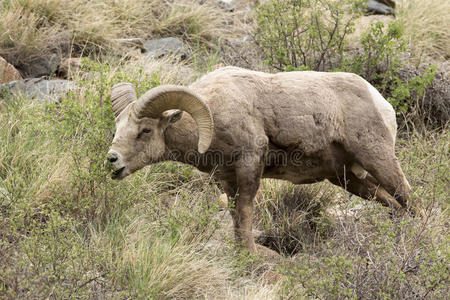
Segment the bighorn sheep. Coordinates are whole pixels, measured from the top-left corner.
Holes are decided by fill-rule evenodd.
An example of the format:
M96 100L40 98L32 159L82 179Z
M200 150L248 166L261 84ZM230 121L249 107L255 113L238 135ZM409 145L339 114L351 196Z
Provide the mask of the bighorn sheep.
M116 119L116 133L106 158L116 170L112 176L116 179L122 179L148 164L166 160L174 160L190 164L205 172L214 172L229 198L235 201L231 208L236 239L252 252L256 251L252 230L253 200L258 189L261 178L275 178L288 180L296 184L319 182L325 179L355 194L367 199L375 199L383 204L404 210L409 200L409 185L401 169L394 152L397 125L393 108L374 87L357 75L348 73L294 72L270 74L233 67L226 67L207 74L188 87L165 85L153 88L138 99L131 84L123 83L114 86L111 93L111 99Z

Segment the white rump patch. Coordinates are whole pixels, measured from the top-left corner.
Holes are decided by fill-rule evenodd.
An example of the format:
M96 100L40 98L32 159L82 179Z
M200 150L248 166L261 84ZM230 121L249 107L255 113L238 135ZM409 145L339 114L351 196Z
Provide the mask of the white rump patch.
M393 139L395 145L395 143L397 130L396 115L394 110L391 104L374 88L371 84L364 80L367 85L373 101L376 108L380 114Z

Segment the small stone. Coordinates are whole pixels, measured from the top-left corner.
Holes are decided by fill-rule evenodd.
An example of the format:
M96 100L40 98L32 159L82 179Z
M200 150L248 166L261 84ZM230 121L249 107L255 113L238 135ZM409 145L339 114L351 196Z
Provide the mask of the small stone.
M182 60L187 58L189 54L189 50L180 39L172 37L167 37L169 38L156 39L148 41L144 43L145 51L147 55L158 59L164 57L168 55L173 55L178 57Z
M222 193L219 197L218 202L220 208L224 209L228 209L228 198L226 193Z
M6 60L1 57L0 58L0 84L2 83L6 83L11 81L20 80L22 79L22 77L15 67L7 62Z
M227 11L232 12L236 9L238 0L219 0L219 2L218 3L221 8Z
M0 188L0 199L8 199L9 197L8 191L5 188L1 187Z

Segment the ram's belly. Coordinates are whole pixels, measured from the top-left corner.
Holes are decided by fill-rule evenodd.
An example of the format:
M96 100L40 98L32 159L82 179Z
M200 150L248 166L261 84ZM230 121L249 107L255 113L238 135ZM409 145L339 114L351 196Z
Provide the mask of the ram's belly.
M317 182L331 177L327 176L323 176L325 175L320 170L304 169L298 169L286 167L277 167L279 168L274 168L267 171L263 173L263 178L269 178L286 180L291 182L295 184L304 184Z
M300 151L282 152L284 151L269 151L266 158L267 163L263 175L264 178L284 179L296 184L317 182L324 179L332 177L335 172L333 163L330 163L322 157L318 156L307 156Z

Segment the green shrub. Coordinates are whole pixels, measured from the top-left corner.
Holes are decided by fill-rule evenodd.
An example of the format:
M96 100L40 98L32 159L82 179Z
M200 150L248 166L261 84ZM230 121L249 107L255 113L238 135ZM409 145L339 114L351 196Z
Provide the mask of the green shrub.
M436 70L436 66L431 66L426 69L421 76L414 76L408 81L401 79L400 75L402 62L400 58L401 53L406 50L406 44L403 38L403 29L399 22L391 22L386 29L384 23L381 22L371 23L371 27L361 36L361 51L353 55L348 55L343 61L340 70L355 73L363 77L377 88L387 99L391 103L398 114L401 114L413 110L418 99L422 98L426 89L433 81L435 76Z
M336 1L330 0L274 0L261 5L256 9L258 26L255 32L255 39L257 44L262 51L266 62L269 66L282 71L286 71L298 69L325 70L339 66L346 44L346 36L354 31L354 20L360 16L363 1L355 0Z

